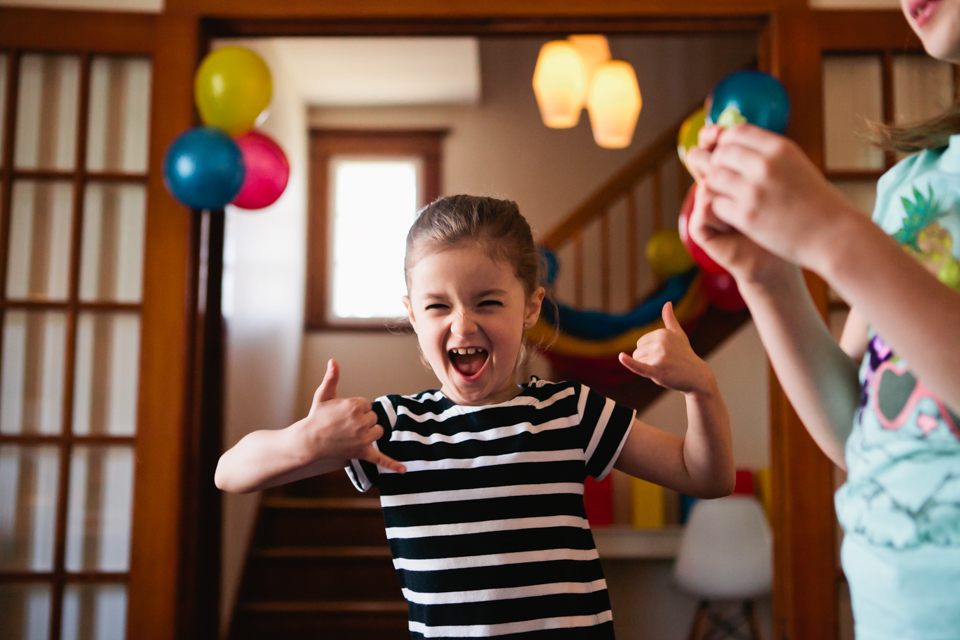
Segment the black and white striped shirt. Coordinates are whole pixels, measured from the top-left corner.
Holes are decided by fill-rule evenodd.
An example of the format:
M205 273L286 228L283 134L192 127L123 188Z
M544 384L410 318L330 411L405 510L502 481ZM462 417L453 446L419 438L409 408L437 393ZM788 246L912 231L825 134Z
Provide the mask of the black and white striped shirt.
M629 433L635 412L573 382L555 384L534 379L512 400L496 405L464 406L454 404L439 391L425 391L412 396L383 396L373 403L385 435L375 444L381 452L406 464L407 474L395 474L365 461L352 460L347 472L360 491L379 486L387 536L409 610L411 638L547 638L551 640L608 639L614 637L610 606L602 570L584 510L583 487L586 475L601 479L611 470Z

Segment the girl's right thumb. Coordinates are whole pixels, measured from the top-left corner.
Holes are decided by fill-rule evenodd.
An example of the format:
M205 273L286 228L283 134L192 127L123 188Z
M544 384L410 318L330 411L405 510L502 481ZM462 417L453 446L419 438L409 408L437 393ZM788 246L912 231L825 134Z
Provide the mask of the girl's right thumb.
M326 401L337 397L337 386L339 379L339 367L335 360L332 359L328 361L324 377L314 396L314 403Z

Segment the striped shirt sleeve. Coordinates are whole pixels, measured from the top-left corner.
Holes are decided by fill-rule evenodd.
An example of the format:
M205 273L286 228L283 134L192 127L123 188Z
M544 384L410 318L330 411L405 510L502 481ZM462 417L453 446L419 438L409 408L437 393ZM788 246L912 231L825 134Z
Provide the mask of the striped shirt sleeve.
M379 471L377 466L367 460L352 459L345 469L352 483L359 491L364 492L378 485ZM389 396L383 396L376 399L372 404L372 409L377 416L377 424L383 428L385 434L372 445L380 451L383 443L388 442L392 431L396 423L396 413L394 405Z
M602 396L585 385L581 385L578 401L578 414L586 443L584 450L584 457L587 474L601 481L611 470L619 455L626 441L634 421L636 411Z

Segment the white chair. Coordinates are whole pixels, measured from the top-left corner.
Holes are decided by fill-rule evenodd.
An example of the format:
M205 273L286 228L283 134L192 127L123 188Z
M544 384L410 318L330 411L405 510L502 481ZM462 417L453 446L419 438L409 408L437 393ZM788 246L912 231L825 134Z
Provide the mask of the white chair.
M772 533L760 503L753 495L734 495L723 499L696 502L692 509L682 538L674 571L674 580L683 590L699 598L700 604L690 632L690 640L724 637L742 638L741 631L746 626L752 639L762 640L754 600L770 593L772 586Z

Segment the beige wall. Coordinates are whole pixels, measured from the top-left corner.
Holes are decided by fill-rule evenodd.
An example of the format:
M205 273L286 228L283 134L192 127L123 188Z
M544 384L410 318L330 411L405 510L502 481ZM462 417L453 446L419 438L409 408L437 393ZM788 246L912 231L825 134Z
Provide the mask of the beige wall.
M240 43L258 52L271 68L275 86L269 116L260 130L275 139L285 151L291 166L290 180L284 194L272 207L251 212L227 207L227 235L225 243L224 312L226 319L226 358L224 448L229 448L245 435L256 429L285 427L294 421L301 356L305 252L306 204L306 110L268 41ZM258 504L258 495L223 494L222 602L222 622L227 622L235 597Z

